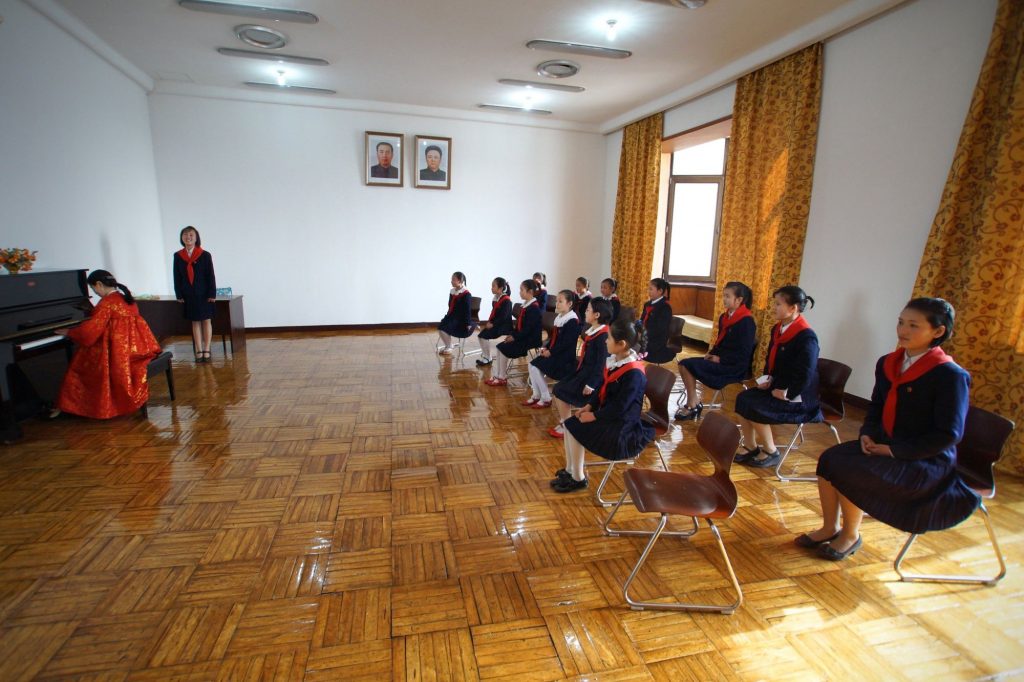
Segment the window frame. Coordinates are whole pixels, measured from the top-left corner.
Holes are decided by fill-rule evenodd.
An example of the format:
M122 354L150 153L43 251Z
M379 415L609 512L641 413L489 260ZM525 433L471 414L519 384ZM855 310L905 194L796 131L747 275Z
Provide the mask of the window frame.
M701 284L714 283L716 279L717 259L721 227L721 221L730 137L724 137L722 175L672 175L670 170L668 192L662 272L662 277L672 284ZM681 275L672 275L669 270L672 242L672 233L675 189L678 184L718 184L715 214L715 223L710 268L709 276ZM670 169L672 161L670 156Z

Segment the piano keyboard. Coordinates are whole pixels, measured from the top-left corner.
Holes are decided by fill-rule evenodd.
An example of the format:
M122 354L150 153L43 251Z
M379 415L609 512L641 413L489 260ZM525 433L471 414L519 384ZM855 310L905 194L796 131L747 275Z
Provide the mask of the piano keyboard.
M54 335L16 345L16 348L20 351L26 351L35 348L59 342L66 338L62 336Z

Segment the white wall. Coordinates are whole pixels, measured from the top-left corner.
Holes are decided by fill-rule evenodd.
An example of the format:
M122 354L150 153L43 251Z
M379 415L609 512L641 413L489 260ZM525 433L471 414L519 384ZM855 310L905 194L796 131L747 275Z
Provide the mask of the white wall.
M875 359L895 347L894 320L910 294L988 42L997 0L915 0L825 43L822 106L808 229L800 283L819 304L807 314L822 341L822 355L848 363L855 369L846 390L862 397L870 396ZM731 114L733 87L726 87L666 112L664 134L670 136Z
M35 269L107 268L137 293L161 289L167 275L163 259L154 261L152 255L163 250L159 232L159 210L146 96L142 88L51 22L18 0L0 0L0 66L0 206L3 210L1 247L24 247L39 251Z
M847 391L863 397L870 396L875 359L895 348L895 322L900 309L909 297L986 50L995 12L996 0L917 0L826 44L822 104L814 180L801 284L820 304L810 317L822 341L822 354L855 367Z
M500 274L517 283L537 270L549 273L549 289L570 286L577 275L604 276L603 193L605 153L602 135L481 122L159 94L150 96L154 146L160 189L166 255L177 247L177 230L188 223L198 227L215 260L219 284L245 295L247 326L283 326L435 321L444 313L451 271L463 270L474 294L488 300L490 279ZM406 134L407 149L417 134L453 137L451 191L417 189L411 186L410 159L406 157L405 188L364 186L364 133L368 129Z

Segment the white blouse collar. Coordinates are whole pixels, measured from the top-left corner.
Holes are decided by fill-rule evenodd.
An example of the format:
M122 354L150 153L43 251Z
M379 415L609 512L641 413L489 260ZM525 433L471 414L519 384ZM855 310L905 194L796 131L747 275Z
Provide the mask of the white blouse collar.
M650 301L650 305L655 305L665 297L662 296Z
M638 361L640 356L631 348L627 355L624 359L619 360L613 355L609 356L608 360L606 361L606 365L609 371L616 369L621 366L634 361Z
M554 320L553 325L555 327L561 327L567 322L572 319L578 320L578 317L574 311L570 310L568 313L557 315Z
M461 294L466 291L466 286L461 286L463 287L456 288L452 288L450 291L450 295L452 295L456 296Z
M600 324L591 327L586 331L586 335L591 337L595 335L602 330L607 330L607 325Z

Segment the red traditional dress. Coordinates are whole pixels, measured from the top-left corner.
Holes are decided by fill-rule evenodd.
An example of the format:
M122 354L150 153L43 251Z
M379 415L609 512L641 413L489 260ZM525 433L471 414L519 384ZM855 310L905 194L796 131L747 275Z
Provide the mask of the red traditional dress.
M68 331L67 336L78 346L63 381L56 405L61 411L92 418L106 419L130 413L140 408L148 399L147 364L161 349L145 320L141 317L135 304L128 304L120 293L114 292L103 297L87 320Z

